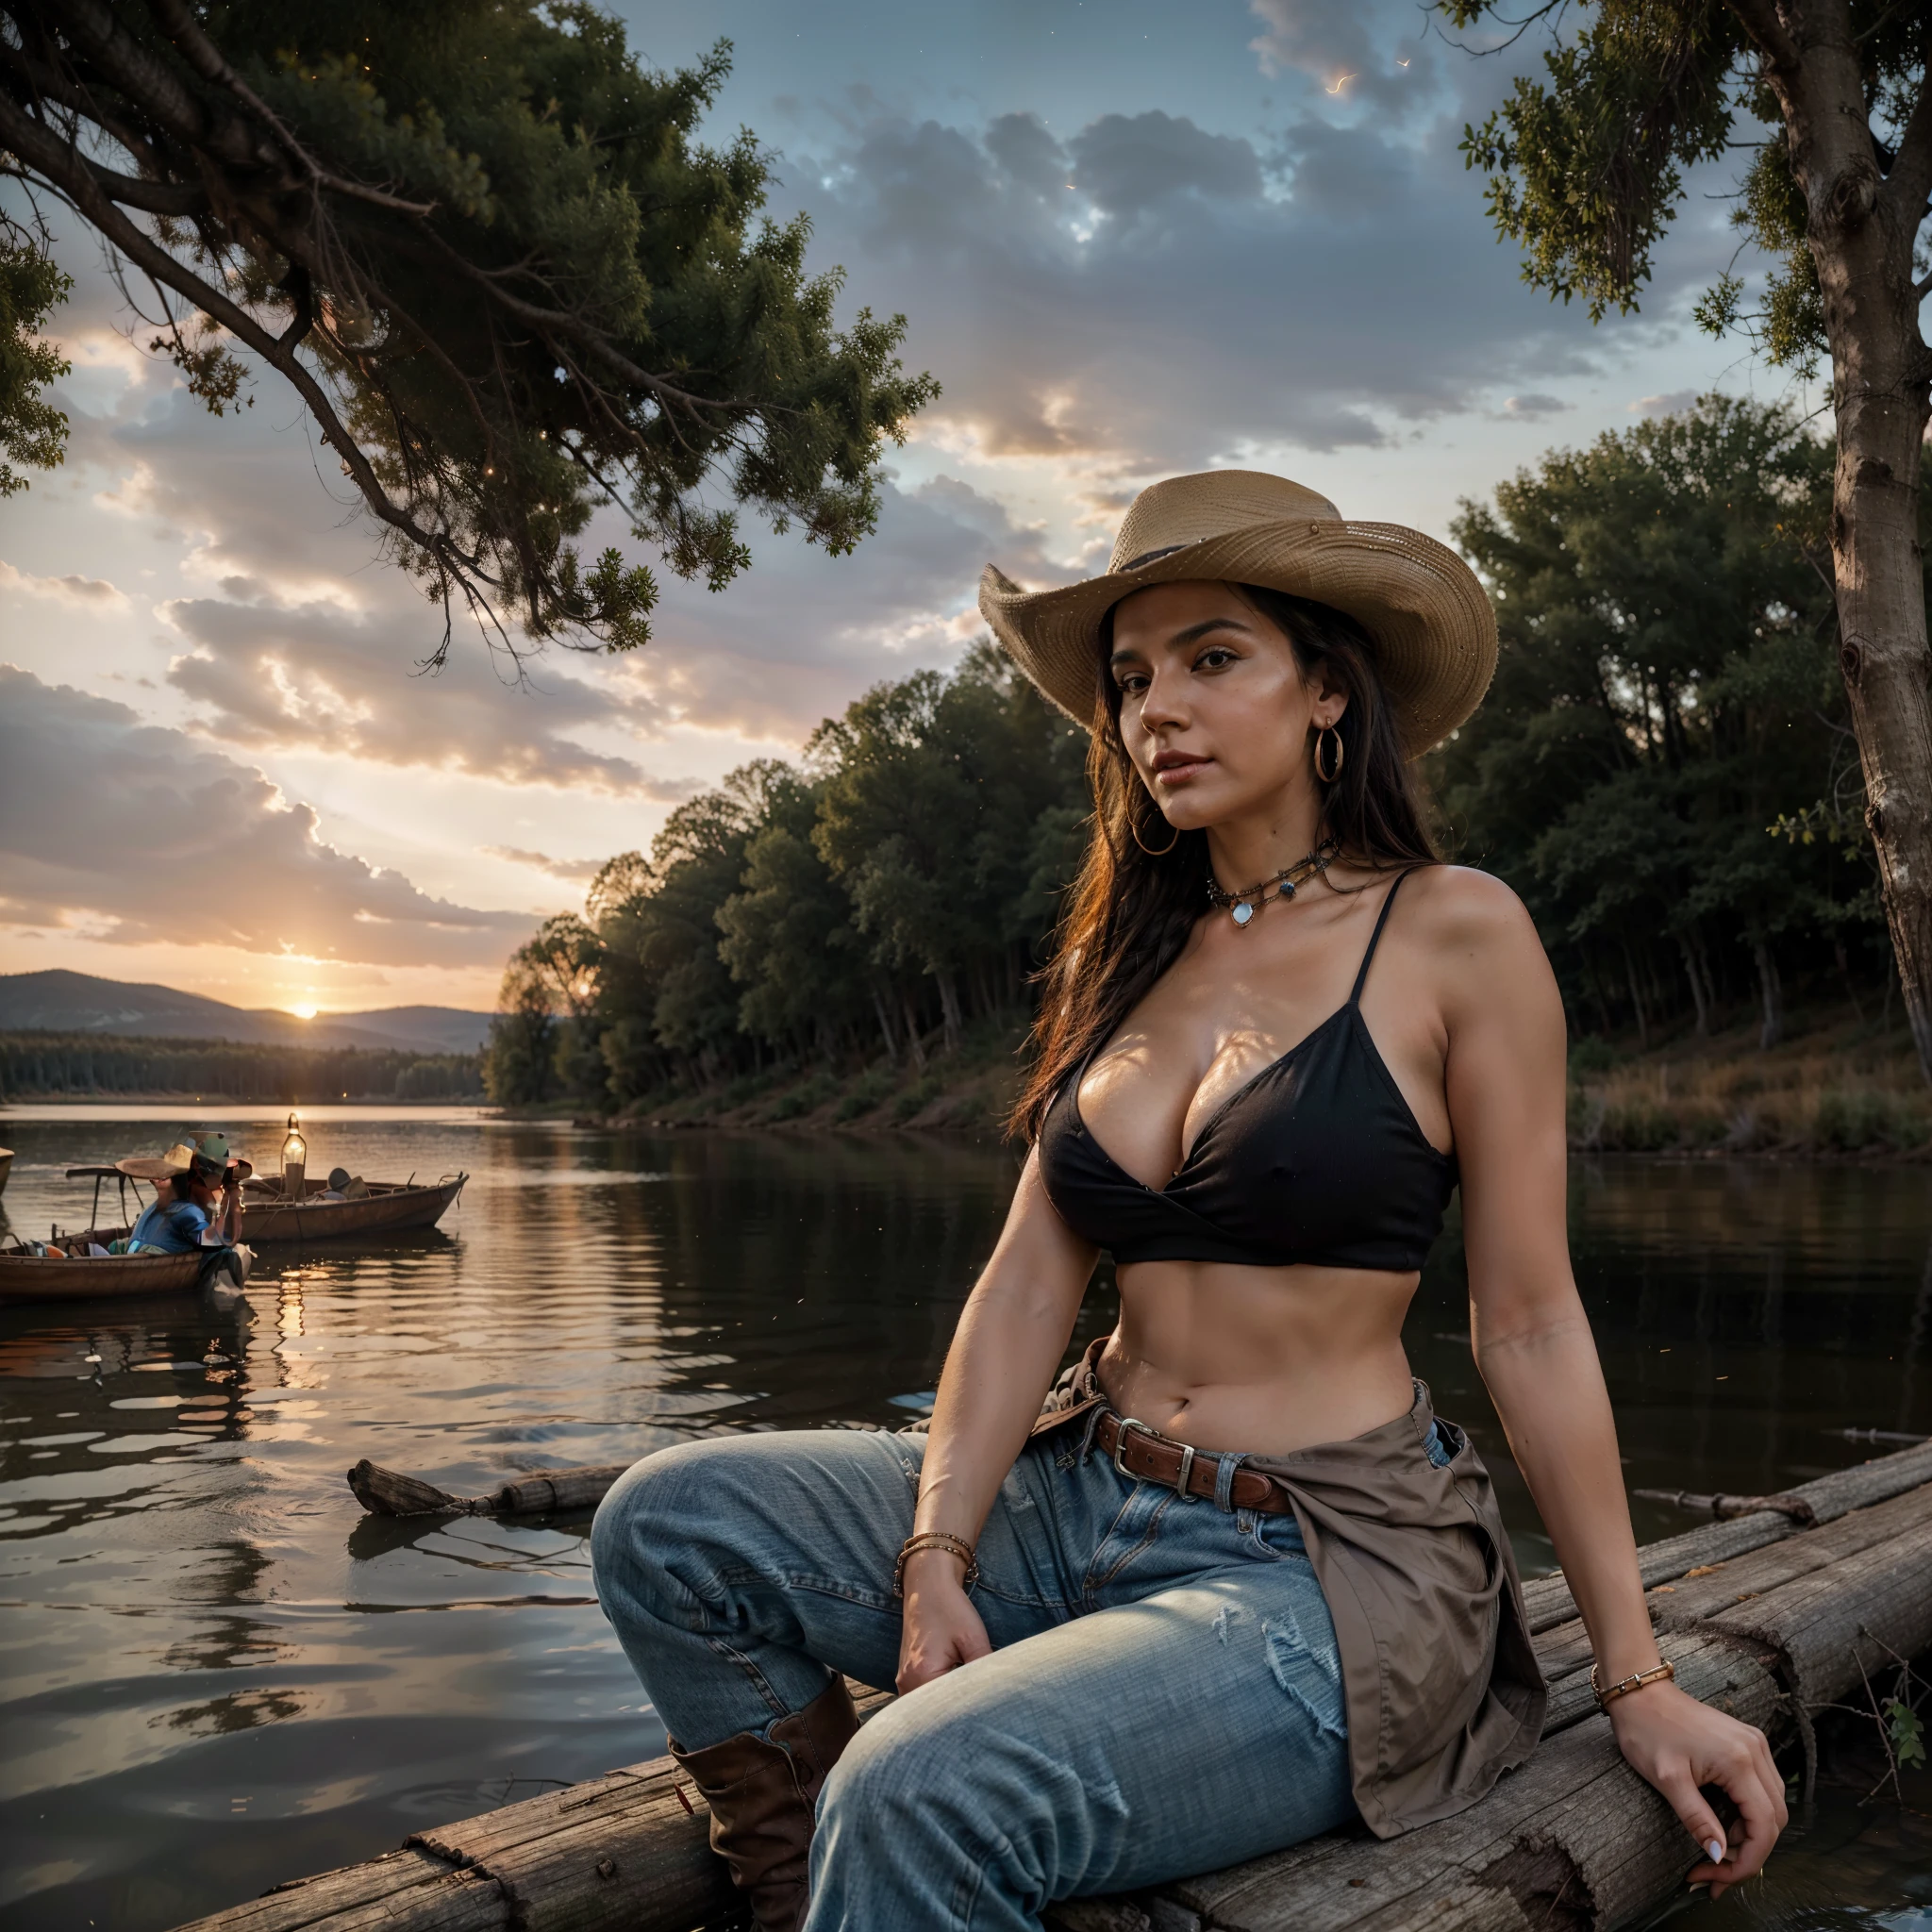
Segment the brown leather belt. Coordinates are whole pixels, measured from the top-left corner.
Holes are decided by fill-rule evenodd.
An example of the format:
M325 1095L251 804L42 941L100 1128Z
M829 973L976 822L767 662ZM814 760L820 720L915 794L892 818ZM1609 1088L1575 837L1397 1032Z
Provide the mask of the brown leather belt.
M1109 1407L1103 1409L1093 1439L1123 1475L1174 1489L1185 1496L1214 1497L1222 1457L1166 1437L1135 1419L1121 1417ZM1236 1469L1231 1485L1231 1500L1235 1507L1264 1513L1293 1513L1287 1490L1265 1472L1244 1466Z

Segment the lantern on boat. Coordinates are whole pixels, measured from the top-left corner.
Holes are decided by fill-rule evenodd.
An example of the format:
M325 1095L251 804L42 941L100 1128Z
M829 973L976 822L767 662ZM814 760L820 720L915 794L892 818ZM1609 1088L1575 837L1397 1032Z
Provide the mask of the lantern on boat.
M306 1142L299 1130L297 1114L291 1112L288 1121L288 1130L281 1151L281 1195L284 1200L302 1200L305 1194Z

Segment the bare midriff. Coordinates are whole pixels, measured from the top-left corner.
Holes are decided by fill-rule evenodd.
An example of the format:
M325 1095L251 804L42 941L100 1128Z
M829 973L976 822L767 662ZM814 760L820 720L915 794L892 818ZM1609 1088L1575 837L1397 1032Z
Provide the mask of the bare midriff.
M1276 1267L1206 1261L1143 1261L1120 1268L1121 1318L1098 1365L1100 1383L1116 1410L1203 1451L1279 1455L1363 1434L1407 1413L1414 1401L1409 1369L1400 1331L1419 1274L1307 1265Z

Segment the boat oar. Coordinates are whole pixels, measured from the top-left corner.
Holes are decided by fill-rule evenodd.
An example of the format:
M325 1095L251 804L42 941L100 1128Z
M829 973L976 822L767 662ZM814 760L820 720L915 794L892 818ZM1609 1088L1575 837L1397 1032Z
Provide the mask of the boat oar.
M458 1497L417 1477L378 1466L365 1458L347 1471L347 1482L367 1511L387 1516L462 1515L491 1516L578 1512L593 1508L631 1464L593 1466L535 1473L514 1478L486 1496Z
M1771 1495L1709 1494L1640 1488L1630 1491L1636 1497L1707 1513L1718 1520L1728 1520L1768 1510L1782 1513L1799 1524L1811 1525L1816 1520L1812 1506L1803 1497L1789 1492Z

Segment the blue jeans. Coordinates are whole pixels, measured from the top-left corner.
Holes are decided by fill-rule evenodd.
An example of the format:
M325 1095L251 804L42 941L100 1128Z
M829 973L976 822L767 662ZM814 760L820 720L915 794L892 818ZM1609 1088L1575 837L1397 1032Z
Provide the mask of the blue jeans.
M812 1850L809 1932L1021 1932L1050 1900L1128 1890L1251 1858L1329 1829L1354 1815L1339 1661L1331 1619L1291 1516L1259 1515L1124 1477L1072 1427L1030 1441L1005 1480L980 1541L974 1601L994 1650L881 1709L852 1741L824 1788ZM894 1557L912 1523L924 1438L827 1430L708 1439L661 1451L629 1469L598 1509L591 1545L599 1597L646 1690L681 1749L697 1750L804 1707L841 1672L874 1687L893 1684L902 1620L891 1590Z

